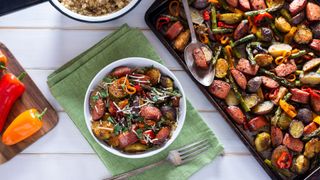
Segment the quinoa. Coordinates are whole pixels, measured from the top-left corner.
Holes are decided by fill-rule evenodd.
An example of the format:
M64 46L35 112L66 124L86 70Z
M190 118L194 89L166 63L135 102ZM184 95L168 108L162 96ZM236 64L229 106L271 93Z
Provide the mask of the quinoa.
M70 10L76 13L87 16L100 16L112 13L117 11L123 8L127 5L128 5L131 0L59 0L62 5L63 5Z

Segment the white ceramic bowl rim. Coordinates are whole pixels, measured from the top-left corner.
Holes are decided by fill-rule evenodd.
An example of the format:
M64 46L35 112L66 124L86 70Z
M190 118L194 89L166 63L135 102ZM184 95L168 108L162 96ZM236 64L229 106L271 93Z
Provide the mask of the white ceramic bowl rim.
M123 8L115 12L108 14L100 16L87 16L79 14L70 10L60 3L59 0L50 0L51 4L58 10L64 14L74 19L87 22L104 22L112 20L117 18L120 17L128 12L136 6L141 0L133 0Z
M184 91L179 81L175 76L168 68L161 64L152 60L144 58L138 57L132 57L128 58L125 58L114 62L108 65L98 72L96 76L92 80L88 88L85 96L84 105L84 114L87 127L90 133L97 143L105 149L110 152L116 155L127 158L144 158L152 156L160 152L165 149L172 144L172 142L176 139L180 132L183 126L185 120L186 112L186 99ZM161 147L157 149L143 153L137 154L127 154L120 151L116 149L112 148L98 140L93 133L91 129L91 115L89 111L89 100L91 91L95 88L100 81L115 68L121 66L125 66L123 65L140 67L153 66L159 69L162 73L168 76L174 80L175 87L177 87L182 95L182 97L180 100L180 105L178 123L177 127L174 131L170 139Z

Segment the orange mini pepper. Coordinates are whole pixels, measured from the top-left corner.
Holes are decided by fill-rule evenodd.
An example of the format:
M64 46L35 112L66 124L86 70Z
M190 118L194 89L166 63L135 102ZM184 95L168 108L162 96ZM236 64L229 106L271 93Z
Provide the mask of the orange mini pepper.
M47 112L47 107L41 114L35 109L31 109L24 112L17 117L9 126L3 134L2 138L2 142L6 145L13 145L29 137L35 133L40 130L43 124L42 119L43 115Z

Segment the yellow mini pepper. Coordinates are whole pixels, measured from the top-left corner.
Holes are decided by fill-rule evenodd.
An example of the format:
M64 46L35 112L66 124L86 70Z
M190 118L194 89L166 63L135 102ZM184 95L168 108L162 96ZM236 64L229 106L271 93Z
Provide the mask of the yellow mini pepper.
M297 113L294 106L290 105L290 104L283 100L280 100L279 103L280 106L283 110L290 118L294 118L297 114Z

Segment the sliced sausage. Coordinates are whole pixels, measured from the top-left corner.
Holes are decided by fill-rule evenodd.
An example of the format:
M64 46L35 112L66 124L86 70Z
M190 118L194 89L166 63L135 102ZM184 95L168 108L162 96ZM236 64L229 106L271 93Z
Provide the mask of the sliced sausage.
M309 93L296 88L294 88L289 91L292 93L291 100L296 102L301 103L307 104L309 101L310 94Z
M306 14L309 21L320 21L320 6L314 3L310 2L308 2L306 6Z
M249 11L251 9L249 0L239 0L240 8L245 11Z
M157 144L161 144L166 141L170 134L170 128L168 127L164 127L160 129L160 130L156 135L156 140L152 143Z
M237 67L236 65L236 69L246 74L254 76L255 75L256 75L259 69L259 66L257 65L251 65L249 61L249 60L242 58L238 61Z
M240 108L236 106L228 106L226 109L227 112L236 123L242 125L240 124L244 124L246 122L246 118L244 114Z
M309 46L314 50L320 52L320 39L313 39Z
M220 80L214 80L212 84L211 84L209 88L209 92L215 96L216 97L221 99L225 99L227 96L229 92L231 87L230 84L224 81Z
M292 17L291 22L293 25L297 25L301 23L305 18L305 12L303 11L301 12L296 15Z
M161 116L162 116L161 112L157 107L149 106L145 106L141 108L140 114L144 119L149 120L160 120Z
M128 131L123 133L122 133L118 136L119 144L119 148L123 149L124 148L129 145L133 144L139 140L134 132L130 131L130 132Z
M199 48L195 48L193 51L193 56L195 64L196 62L197 67L201 68L202 69L208 69L209 67L207 63L205 55L203 51Z
M92 111L91 112L93 121L94 120L98 120L103 117L103 116L105 113L105 103L101 98L99 99L98 99L93 107Z
M283 140L283 133L281 129L275 126L272 126L271 129L271 141L273 146L276 147L280 145L281 145L281 144Z
M238 70L234 69L233 70L232 68L231 73L234 78L236 82L239 86L241 88L244 90L246 89L247 84L247 80L243 73Z
M169 27L166 32L165 35L169 40L174 40L183 30L183 26L180 21L177 21Z
M235 8L238 6L238 0L226 0L227 3L231 6Z
M247 20L242 20L237 27L234 32L233 36L235 40L237 40L243 37L248 34L249 30L249 24Z
M265 0L250 0L251 5L254 10L266 9L267 7L264 1Z
M116 68L112 71L111 75L118 78L125 76L131 73L132 71L132 69L126 66L121 66Z
M289 5L289 10L292 15L295 15L304 9L307 4L307 0L293 0Z
M289 61L291 62L281 64L279 65L275 68L275 73L276 71L277 76L283 77L288 75L296 71L297 69L297 67L294 61L294 60Z
M320 94L319 94L315 92L311 93L313 94L310 94L311 105L313 109L316 113L320 113Z
M266 76L262 76L262 82L265 87L272 89L279 87L279 83L276 81Z
M259 117L256 117L252 119L248 122L248 126L251 131L256 131L268 125L269 124L265 117L261 116L257 116Z
M283 139L283 145L285 145L285 146L293 151L300 152L302 152L304 144L303 143L300 139L294 138L290 135L291 134L286 133Z

